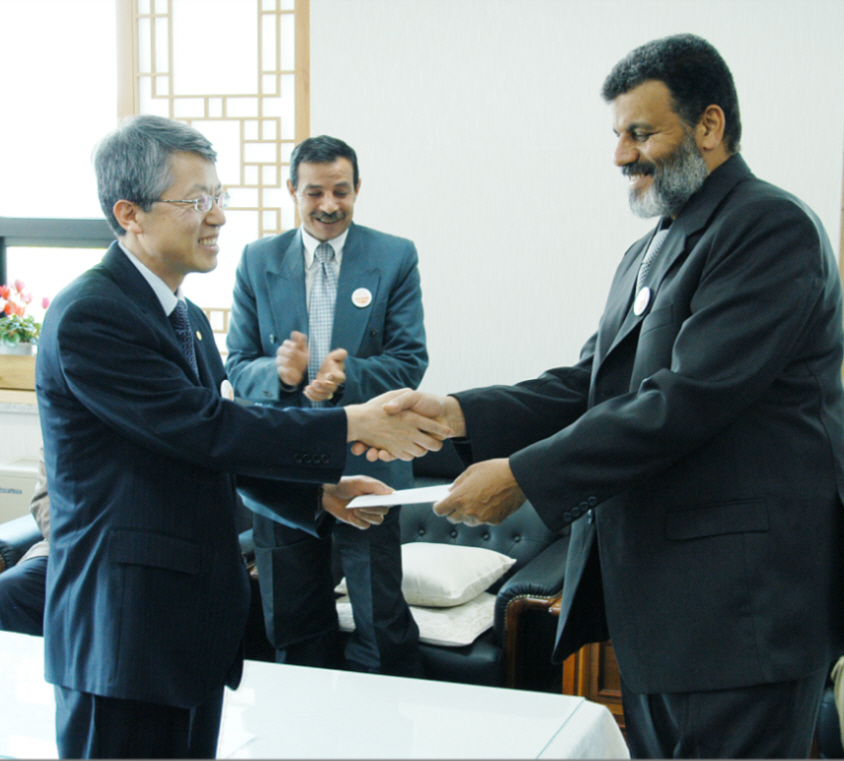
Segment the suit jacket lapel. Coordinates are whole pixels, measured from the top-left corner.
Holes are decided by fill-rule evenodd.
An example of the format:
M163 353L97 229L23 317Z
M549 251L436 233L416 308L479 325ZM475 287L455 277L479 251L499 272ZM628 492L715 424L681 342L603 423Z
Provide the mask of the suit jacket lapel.
M144 277L137 268L115 242L105 254L102 263L115 281L134 304L148 315L152 323L158 325L161 330L172 334L173 341L177 343L177 338L157 296Z
M362 243L361 234L352 223L345 243L338 285L331 344L332 348L342 347L348 351L350 356L355 356L359 350L372 309L377 302L380 271L373 264ZM352 301L352 293L361 288L367 289L371 295L370 303L363 307L356 307Z
M645 252L650 243L650 236L643 248L642 253L636 260L636 266L631 268L629 290L621 292L629 295L626 301L628 306L625 316L615 336L607 353L617 346L649 314L661 282L668 270L679 255L684 251L686 238L685 232L673 223L651 268L650 286L652 294L647 307L641 314L636 315L631 307L636 295L634 291L639 268Z
M632 311L633 293L638 271L645 252L647 248L648 237L633 246L626 256L627 262L626 270L621 267L611 290L611 294L602 317L596 350L597 361L602 362L614 344L624 322Z
M277 259L273 260L266 273L269 298L276 335L279 342L285 341L293 329L308 334L308 317L305 287L304 253L301 232L297 231L292 237L286 249L279 252Z
M147 315L150 324L157 325L159 329L175 346L179 356L183 356L176 334L157 296L143 276L115 242L105 254L102 263L133 303ZM200 377L195 378L186 358L183 363L189 377L205 386L213 387L213 377L208 366L204 352L198 345L196 334L198 327L195 315L190 318L191 312L189 307L189 315L194 335L194 345ZM203 333L203 343L208 340L214 341L213 335L207 336Z
M650 235L635 258L633 264L619 281L607 310L608 318L601 330L607 334L599 337L599 361L601 361L620 344L649 313L661 283L678 258L687 253L687 241L707 225L711 217L732 189L743 179L752 176L749 169L739 154L735 154L711 174L701 190L692 197L672 224L652 269L651 286L653 294L647 309L640 315L635 315L630 307L632 294L639 265L650 240ZM617 331L613 334L619 315L624 315ZM601 347L608 344L609 348L601 352Z
M216 387L215 377L211 365L215 354L219 359L219 353L213 333L206 321L201 319L198 314L189 309L189 314L194 336L194 346L201 385L219 391ZM189 306L193 307L201 314L201 308L189 301Z

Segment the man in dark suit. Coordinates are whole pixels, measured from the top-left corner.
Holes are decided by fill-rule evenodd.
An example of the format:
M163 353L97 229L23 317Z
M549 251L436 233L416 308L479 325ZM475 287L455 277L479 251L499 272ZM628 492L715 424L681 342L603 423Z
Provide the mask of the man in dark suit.
M242 668L241 644L249 605L248 582L235 527L238 488L255 490L264 509L279 511L291 525L319 534L327 513L363 526L381 521L379 512L347 511L349 497L362 492L390 493L387 487L363 477L321 487L321 482L338 480L346 463L346 444L361 429L364 436L383 440L405 460L434 442L417 418L391 429L378 403L319 411L242 406L227 399L225 372L203 311L180 296L185 275L214 269L227 197L216 174L214 150L194 128L159 117L143 116L128 121L99 145L95 160L101 206L118 238L100 264L73 282L52 302L40 337L36 381L51 502L51 543L45 616L46 677L56 685L58 751L68 757L214 757L225 685L237 686ZM268 479L287 479L284 489Z
M43 450L39 451L38 476L35 489L30 502L30 510L41 532L43 538L31 546L16 564L0 574L0 630L10 631L39 636L43 634L44 603L50 528L50 504L47 489Z
M301 228L247 245L237 272L228 340L227 370L237 395L278 407L357 404L392 389L418 387L428 363L416 250L412 242L351 223L361 182L355 150L339 139L321 135L301 142L291 154L288 188L302 219ZM336 522L332 535L320 537L257 514L254 527L256 559L269 639L276 646L278 662L337 668L344 666L335 601L331 559L333 542L345 575L356 627L345 648L345 662L355 670L410 676L422 675L417 627L401 592L402 575L398 507L375 529L362 532L347 523ZM323 349L308 339L315 305L321 265L315 254L323 243L330 247L328 266L337 286L330 291L331 305ZM350 458L345 475L371 475L398 489L413 485L410 462L370 463L362 458Z
M498 523L528 499L553 530L572 524L556 654L561 660L585 643L612 639L620 670L628 740L634 757L804 757L809 754L823 682L841 643L844 462L844 396L842 392L842 298L836 258L820 221L801 200L753 176L738 152L741 129L736 91L727 65L710 43L689 34L644 44L618 63L604 84L603 95L612 106L617 143L615 162L630 179L630 205L640 215L661 217L656 229L629 249L618 267L597 332L585 345L578 364L514 386L473 390L444 399L411 392L387 405L394 410L413 408L449 421L472 464L436 511L454 521Z

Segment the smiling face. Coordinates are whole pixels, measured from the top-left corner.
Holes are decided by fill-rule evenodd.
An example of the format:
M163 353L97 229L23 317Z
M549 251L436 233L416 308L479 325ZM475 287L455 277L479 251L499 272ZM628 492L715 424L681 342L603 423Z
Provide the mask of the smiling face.
M114 215L126 232L121 242L175 292L189 272L211 272L217 265L219 228L226 222L225 214L216 203L204 214L196 211L194 205L189 203L153 203L149 211L144 211L140 206L122 199L114 205ZM189 200L207 194L217 197L222 191L214 163L194 153L177 152L170 155L168 163L173 182L161 195L161 200Z
M288 180L288 189L298 208L304 229L317 240L326 241L336 238L348 229L352 221L354 204L360 187L360 179L355 187L353 183L354 172L351 162L344 157L329 163L300 163L298 169L298 185L294 188Z
M612 100L615 134L619 137L614 162L630 180L630 207L639 216L648 217L661 215L675 217L689 199L703 184L710 171L697 139L702 130L688 127L674 110L670 90L662 81L650 80Z

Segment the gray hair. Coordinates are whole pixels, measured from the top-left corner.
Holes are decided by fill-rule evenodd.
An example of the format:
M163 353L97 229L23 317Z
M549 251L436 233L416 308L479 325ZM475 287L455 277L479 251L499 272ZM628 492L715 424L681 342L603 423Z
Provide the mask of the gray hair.
M216 163L217 155L210 142L196 129L183 123L157 116L142 115L127 118L116 131L105 137L96 148L94 159L100 205L109 224L118 237L126 233L113 214L113 206L121 199L137 204L146 212L172 183L170 155L178 152L193 153Z

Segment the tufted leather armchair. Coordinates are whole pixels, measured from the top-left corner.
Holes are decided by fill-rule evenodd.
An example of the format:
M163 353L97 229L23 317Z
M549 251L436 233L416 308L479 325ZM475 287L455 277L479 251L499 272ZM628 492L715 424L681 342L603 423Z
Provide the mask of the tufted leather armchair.
M430 504L404 506L401 518L402 542L439 542L488 548L514 557L517 562L489 591L497 595L494 627L468 646L456 648L422 644L422 654L428 677L439 680L555 691L560 691L561 667L550 663L557 618L550 612L561 591L569 536L557 536L547 528L529 503L499 526L470 527L452 524L434 514ZM0 525L0 570L12 566L41 535L34 520L28 515ZM452 481L464 468L450 442L440 453L430 453L415 463L416 485L421 486ZM261 660L274 660L274 653L266 638L256 576L252 568L253 597L245 643L245 657ZM253 552L249 515L245 514L241 523L241 546L248 565Z
M562 667L551 663L557 618L552 609L561 592L569 540L568 531L562 536L550 531L530 504L526 504L500 525L472 527L454 525L433 513L431 504L406 505L402 508L401 521L402 542L436 542L486 548L508 555L517 561L504 577L489 590L496 595L494 627L468 646L455 648L426 644L420 645L427 676L439 680L560 692ZM465 467L450 442L441 450L414 461L415 486L423 486L451 482Z

